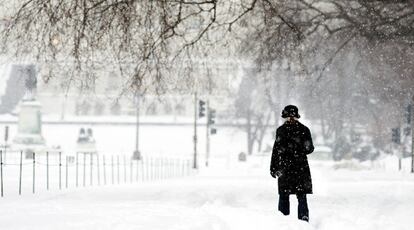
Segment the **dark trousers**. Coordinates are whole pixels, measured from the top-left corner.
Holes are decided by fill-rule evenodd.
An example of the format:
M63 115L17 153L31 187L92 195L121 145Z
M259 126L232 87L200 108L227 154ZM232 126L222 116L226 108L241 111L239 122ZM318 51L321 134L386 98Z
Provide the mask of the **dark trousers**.
M306 194L296 194L298 201L298 219L308 221L309 219L309 213L307 201ZM289 215L290 213L290 207L289 194L280 194L279 197L279 203L278 208L280 212L281 212L285 215Z

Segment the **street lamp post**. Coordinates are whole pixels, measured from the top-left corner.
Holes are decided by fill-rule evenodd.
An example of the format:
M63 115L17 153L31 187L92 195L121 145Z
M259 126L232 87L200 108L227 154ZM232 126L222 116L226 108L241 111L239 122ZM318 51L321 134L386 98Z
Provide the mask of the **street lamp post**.
M139 137L140 119L140 98L138 92L135 96L136 112L136 133L135 150L133 156L134 159L139 160L141 159L141 154L139 150Z
M210 124L209 120L210 116L210 108L209 101L207 98L206 104L206 108L207 110L206 115L207 113L206 130L206 153L205 166L208 167L209 165L210 147Z
M411 105L411 115L410 113L411 118L410 120L411 130L412 144L411 142L412 147L411 152L411 161L412 159L411 166L411 173L414 173L414 95L412 96Z
M197 105L198 101L197 92L195 92L194 95L194 128L193 145L194 149L193 162L193 168L196 169L198 168L197 163L197 120L198 116L197 109Z

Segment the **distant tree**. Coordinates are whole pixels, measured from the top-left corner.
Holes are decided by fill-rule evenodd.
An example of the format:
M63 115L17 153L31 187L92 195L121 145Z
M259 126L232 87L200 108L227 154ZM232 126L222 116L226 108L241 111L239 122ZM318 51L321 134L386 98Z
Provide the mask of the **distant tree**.
M241 84L234 101L235 117L242 120L244 124L243 129L246 134L247 152L249 155L253 154L255 145L258 153L262 150L263 140L266 135L272 118L273 112L266 102L265 98L263 81L247 70L242 80Z
M96 101L94 107L94 115L99 116L103 115L105 107L104 103L103 103L100 101Z
M185 105L181 102L177 102L175 106L175 110L174 108L176 115L185 115L186 110Z
M157 115L158 113L157 106L153 101L151 104L150 103L146 109L145 114L148 115Z
M121 103L120 105L119 101L115 101L114 104L113 102L110 108L111 115L121 115Z
M89 101L85 99L81 101L77 101L75 105L75 114L79 116L84 115L89 115L90 109L91 109L91 105Z

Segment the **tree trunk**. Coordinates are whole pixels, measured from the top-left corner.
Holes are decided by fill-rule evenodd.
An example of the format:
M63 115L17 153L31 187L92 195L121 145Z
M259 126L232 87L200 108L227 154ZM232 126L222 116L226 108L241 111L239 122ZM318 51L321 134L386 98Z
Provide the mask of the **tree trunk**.
M258 147L257 148L258 152L261 152L263 141L264 138L266 134L268 126L270 122L271 114L271 112L269 112L266 119L264 125L261 121L261 127L258 127L260 130L257 140Z
M253 146L254 142L254 138L252 136L251 116L251 112L249 109L247 112L247 122L246 126L247 136L247 151L248 155L252 155Z

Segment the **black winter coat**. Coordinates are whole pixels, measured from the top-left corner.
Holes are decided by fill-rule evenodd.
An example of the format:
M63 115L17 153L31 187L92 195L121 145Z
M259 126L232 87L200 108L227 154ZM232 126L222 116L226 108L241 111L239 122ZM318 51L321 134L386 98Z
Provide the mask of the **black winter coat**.
M278 176L278 186L279 194L308 194L312 193L312 181L308 162L307 155L313 152L314 148L310 131L306 126L297 121L292 123L286 122L276 130L276 138L273 149L270 168L270 172L273 177Z

